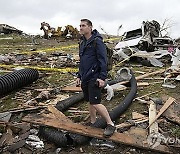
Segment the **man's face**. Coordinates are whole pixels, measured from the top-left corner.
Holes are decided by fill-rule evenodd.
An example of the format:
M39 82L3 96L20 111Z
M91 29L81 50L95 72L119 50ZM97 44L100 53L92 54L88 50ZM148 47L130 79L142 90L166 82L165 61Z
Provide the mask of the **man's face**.
M81 21L80 26L80 33L81 35L85 35L91 33L92 29L92 26L88 26L87 23L88 22Z

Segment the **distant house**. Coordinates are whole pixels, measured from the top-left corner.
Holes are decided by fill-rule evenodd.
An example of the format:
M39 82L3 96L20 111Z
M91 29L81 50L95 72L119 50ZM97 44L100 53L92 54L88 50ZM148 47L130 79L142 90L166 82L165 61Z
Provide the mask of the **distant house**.
M0 33L9 34L13 33L22 34L23 31L19 30L14 27L10 26L6 24L0 24Z

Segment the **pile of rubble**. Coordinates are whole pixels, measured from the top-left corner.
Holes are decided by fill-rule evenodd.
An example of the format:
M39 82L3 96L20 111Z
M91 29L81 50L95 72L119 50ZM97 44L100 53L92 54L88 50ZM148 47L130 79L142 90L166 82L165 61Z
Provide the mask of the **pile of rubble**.
M9 34L13 33L22 34L23 31L17 29L17 28L10 26L6 24L0 24L0 34Z
M177 42L170 37L168 36L162 36L161 32L162 33L160 25L158 22L153 20L154 21L148 22L150 21L144 22L143 21L142 27L131 31L126 32L123 36L122 40L115 46L114 57L117 61L121 61L125 59L128 60L132 59L137 61L147 66L154 66L163 67L165 64L163 62L167 63L168 61L172 61L172 65L173 69L174 67L179 65L179 62L177 62L180 57L179 47Z
M74 81L69 81L67 76L76 77L76 71L72 72L63 78L63 83L61 87L51 85L48 81L44 81L43 79L50 68L55 70L68 67L77 68L79 60L77 55L68 53L64 51L54 51L47 55L44 49L42 53L35 49L25 53L9 53L0 55L1 68L7 66L46 67L45 72L39 69L40 78L36 81L32 81L31 85L27 85L18 91L12 92L14 86L22 82L22 78L27 81L28 75L19 71L20 75L16 77L12 74L19 74L16 72L11 74L12 69L2 69L2 72L9 72L9 78L5 79L4 75L0 76L0 90L7 83L9 90L6 95L1 95L0 110L7 100L10 90L14 95L9 99L21 102L18 107L0 113L0 152L5 153L9 152L26 153L61 153L65 149L71 151L71 153L87 153L87 149L80 145L80 148L76 148L77 144L84 143L88 140L88 146L95 148L95 146L108 153L112 152L127 153L142 153L143 149L153 152L173 153L177 153L179 146L179 136L175 133L169 130L172 126L177 132L180 124L180 107L179 98L175 92L172 97L170 92L168 97L163 95L158 91L171 90L178 91L180 78L180 50L178 42L173 40L169 37L161 37L161 29L159 23L155 21L150 22L143 22L142 28L127 32L122 40L116 45L114 51L109 49L109 58L109 62L115 74L109 77L108 84L103 90L103 102L110 106L111 109L114 108L113 104L119 104L122 115L115 119L117 131L113 136L107 139L103 137L103 126L95 127L86 125L89 121L89 112L83 108L86 103L84 103L81 87L76 87ZM138 64L130 64L131 60L138 60L143 64L142 61L148 61L151 66L163 67L161 69L153 67L145 67L149 70L142 70L143 66ZM132 97L132 101L126 106L125 99L130 97L128 91L136 93ZM130 104L133 106L128 117L123 114ZM118 69L119 64L129 60L130 62L124 64L126 67ZM136 90L129 88L129 82L132 87L132 80L134 80ZM148 86L150 87L147 94L141 94ZM157 85L160 90L156 91L150 88ZM167 69L167 60L172 62ZM46 82L46 88L42 87L42 82ZM140 106L140 111L132 105ZM114 109L109 113L115 113ZM98 118L101 121L102 125L104 121ZM120 144L126 145L123 148ZM116 67L112 66L117 63ZM59 72L59 76L63 75ZM165 64L166 68L163 68Z

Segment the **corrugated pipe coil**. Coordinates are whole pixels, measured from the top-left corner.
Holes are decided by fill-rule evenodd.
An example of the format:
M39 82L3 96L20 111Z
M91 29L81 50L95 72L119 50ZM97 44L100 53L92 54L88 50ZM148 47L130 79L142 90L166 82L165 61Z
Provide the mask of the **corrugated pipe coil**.
M41 127L39 135L40 134L44 139L52 138L51 141L52 142L58 146L61 147L68 146L70 142L73 145L77 145L86 144L92 138L81 135L70 133L68 134L66 131L66 135L64 133L57 130L56 133L52 131L55 131L53 130L48 130L44 127ZM134 75L132 71L130 71L130 72L132 76L130 80L130 83L131 89L129 93L121 103L109 113L112 120L114 121L118 118L119 118L121 114L125 112L126 110L131 104L133 100L136 95L137 91L137 83ZM63 101L63 104L67 102L68 102L69 106L70 104L72 105L82 100L83 100L83 95L84 94L80 93L67 99ZM90 126L92 127L101 128L105 128L106 126L106 122L103 118L99 118L95 123ZM62 103L60 101L58 104L57 102L56 108L60 110L60 111L64 110L63 105L58 105ZM56 135L56 139L52 139L54 138L50 135L55 133ZM65 106L66 109L69 107ZM64 136L66 136L66 140L64 137ZM112 82L113 84L115 83L113 82ZM54 136L53 134L52 136ZM60 106L62 107L59 107ZM68 141L69 140L71 141Z
M82 92L79 93L68 98L64 100L57 102L56 106L55 106L58 110L63 112L64 111L66 110L71 106L83 100L84 97Z
M1 96L10 92L14 90L27 85L30 84L35 81L39 78L39 74L37 70L29 68L24 69L18 70L17 70L8 74L7 74L0 76L0 96Z
M130 71L132 76L130 82L131 89L130 91L123 101L116 107L111 111L109 113L112 120L113 121L114 121L120 117L120 115L124 113L128 108L131 104L133 100L136 95L137 91L137 83L134 75L132 71ZM73 143L74 145L87 143L87 142L92 138L88 137L82 135L76 134L70 134L70 136L73 140ZM100 119L97 119L95 123L90 126L92 127L101 128L105 128L107 124L106 125L106 121L102 118L98 118Z

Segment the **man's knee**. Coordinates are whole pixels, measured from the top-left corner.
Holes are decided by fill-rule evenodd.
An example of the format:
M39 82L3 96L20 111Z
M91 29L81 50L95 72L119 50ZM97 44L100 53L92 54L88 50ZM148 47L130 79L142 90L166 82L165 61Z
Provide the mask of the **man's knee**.
M95 109L99 108L101 105L102 104L91 104Z

